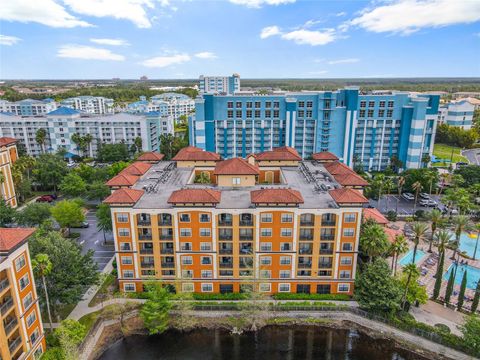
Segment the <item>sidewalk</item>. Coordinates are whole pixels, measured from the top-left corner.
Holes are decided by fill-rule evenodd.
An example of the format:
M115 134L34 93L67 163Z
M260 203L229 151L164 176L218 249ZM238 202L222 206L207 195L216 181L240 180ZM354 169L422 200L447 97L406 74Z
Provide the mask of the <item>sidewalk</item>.
M464 319L465 315L456 311L452 310L432 301L428 301L427 303L417 308L417 307L412 306L410 312L415 318L416 320L427 324L432 326L439 323L443 324L448 326L453 334L461 336L462 335L458 327L464 323Z

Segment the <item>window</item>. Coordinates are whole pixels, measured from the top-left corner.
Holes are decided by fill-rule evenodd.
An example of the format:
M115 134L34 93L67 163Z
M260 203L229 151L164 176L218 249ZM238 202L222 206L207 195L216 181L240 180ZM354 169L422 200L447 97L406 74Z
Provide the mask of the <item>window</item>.
M366 106L366 101L361 101L360 103L360 107L363 108L367 107Z
M259 273L260 278L267 279L271 278L271 271L269 270L260 270Z
M392 117L393 115L393 110L389 109L388 111L387 109L387 117Z
M202 256L201 259L201 264L204 265L211 265L212 263L211 257L209 256Z
M235 185L240 185L241 183L241 178L237 177L233 177L235 178L232 178L232 184Z
M280 283L278 286L278 291L281 292L290 292L290 284L286 283Z
M261 257L260 260L260 264L263 265L271 265L271 257Z
M184 251L192 251L192 243L190 242L182 242L181 245L181 250Z
M211 283L202 283L201 286L201 291L204 292L213 292L213 284Z
M193 270L182 270L182 278L193 278Z
M306 117L308 118L312 118L313 115L312 110L307 110L306 113Z
M20 257L15 260L15 267L17 272L23 268L26 264L25 256L23 255L20 256Z
M127 228L119 228L119 236L124 237L128 237L130 234L130 230Z
M228 101L227 104L227 108L231 109L232 107L233 109L233 101Z
M236 118L241 118L242 116L242 111L241 110L237 110L236 113Z
M281 243L281 251L289 251L291 250L291 246L290 243Z
M183 283L182 286L182 292L193 292L194 290L194 284L192 283Z
M392 101L388 101L388 106L389 108L393 108L394 104L394 102Z
M353 249L353 244L351 243L343 243L342 250L345 251L352 251Z
M271 290L271 284L269 283L260 283L259 286L259 291L262 292L270 292Z
M31 327L36 320L36 313L37 312L33 311L27 316L27 326L30 327Z
M227 113L227 118L233 118L233 110L228 110Z
M121 259L121 263L124 265L131 265L132 263L132 257L130 256L122 256Z
M380 101L379 103L379 107L383 108L384 107L385 107L386 102L384 101Z
M237 101L236 104L236 108L241 108L242 107L242 103L239 101Z
M24 290L30 283L30 279L29 278L28 273L27 273L19 280L20 290Z
M213 274L211 270L202 270L201 273L201 278L205 278L207 279L212 278Z
M378 113L379 118L380 117L384 117L385 115L385 111L386 110L380 109Z
M373 101L369 101L368 103L368 107L374 107L375 106L375 102Z
M253 107L253 103L251 101L247 101L249 102L246 102L246 107L248 108L252 108Z
M280 278L290 278L291 276L291 271L289 270L280 270L279 274Z
M352 258L350 257L341 257L341 265L351 265L352 263Z
M275 101L273 102L274 108L279 108L279 104L280 105L279 101Z
M201 251L211 251L211 243L206 242L202 242L201 244L200 242L200 247Z
M280 265L290 265L291 263L291 257L289 256L281 256L280 259Z
M374 110L373 109L369 109L368 112L368 117L373 117L374 115Z
M353 237L355 232L356 231L352 228L347 228L343 230L343 236L346 237Z
M201 228L200 231L200 236L204 237L208 237L211 236L211 229L209 228Z
M264 223L271 223L272 221L272 214L270 213L263 213L265 214L261 214L261 222Z
M359 117L365 117L365 110L360 110L359 113Z
M260 244L260 250L263 251L271 251L272 247L272 244L271 243L267 243L263 242L261 243Z
M281 217L281 222L284 223L289 223L293 222L293 215L288 213L284 214L282 214Z
M266 101L265 104L266 109L267 108L271 108L272 104L271 101Z
M350 279L351 275L351 274L350 270L341 270L340 273L340 278L343 279Z
M255 114L254 112L255 116L255 118L260 118L261 116L261 111L259 110L255 110Z
M23 300L24 309L26 310L26 309L30 307L30 306L33 302L33 297L31 291Z
M124 283L124 292L135 292L136 288L134 283Z
M303 101L299 101L298 103L298 107L302 108L305 107L305 102Z
M257 101L255 103L255 108L260 108L261 106L261 102Z
M190 222L190 215L188 214L180 214L180 217L179 221L182 222Z
M317 294L330 294L331 292L331 285L329 284L320 284L318 285L317 286Z
M180 236L183 237L191 237L191 229L189 228L181 228L180 231Z
M133 278L134 276L134 272L131 270L124 270L123 273L123 278Z
M32 345L34 345L38 339L39 337L39 331L37 327L32 334L30 336L30 340Z
M282 228L281 231L281 236L284 237L288 237L292 236L292 229L290 228Z
M252 110L247 110L246 113L246 117L248 118L252 118Z
M209 223L210 221L210 214L200 214L200 222L203 223Z
M349 292L350 290L350 284L338 284L338 292Z
M266 110L265 113L265 117L267 118L271 118L272 113L271 110Z
M41 346L39 347L35 350L34 357L35 360L36 360L40 359L42 354L43 354L43 349Z
M354 223L356 219L356 214L352 213L349 213L344 215L344 222L347 223Z
M128 219L128 214L124 213L118 213L116 214L117 222L121 223L125 223L128 222L129 218Z
M313 106L313 102L311 101L307 101L306 104L307 108L312 108Z
M182 259L182 264L185 265L189 265L193 264L193 260L191 256L183 256Z
M305 111L303 110L298 110L298 117L301 118L305 116Z
M279 118L279 110L274 110L273 113L273 117L275 118Z
M271 237L272 235L272 229L270 228L262 228L261 231L261 236L264 237Z

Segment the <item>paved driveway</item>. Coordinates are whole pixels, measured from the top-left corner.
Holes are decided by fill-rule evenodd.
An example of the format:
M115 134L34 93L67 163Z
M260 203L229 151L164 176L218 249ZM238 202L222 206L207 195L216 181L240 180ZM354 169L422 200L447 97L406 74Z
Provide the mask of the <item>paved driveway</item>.
M370 199L369 203L383 213L385 213L392 210L396 212L397 206L397 200L398 202L398 214L412 215L414 206L414 200L409 201L400 196L396 195L385 195L381 197L380 203L376 200ZM419 198L417 203L416 210L430 211L434 208L430 207L424 207L419 204L421 199ZM439 209L442 210L445 206L439 201L440 197L437 195L432 195L431 199L435 200L439 205Z
M82 247L82 253L86 253L90 249L94 250L94 259L98 266L100 272L114 255L114 246L112 234L107 233L107 241L105 244L104 241L103 232L97 229L97 222L95 214L95 211L90 210L86 216L86 220L89 224L89 228L76 229L72 229L72 232L80 233L80 236L77 241Z
M473 149L469 150L466 150L462 151L462 155L466 157L469 160L470 164L476 165L480 165L480 149Z

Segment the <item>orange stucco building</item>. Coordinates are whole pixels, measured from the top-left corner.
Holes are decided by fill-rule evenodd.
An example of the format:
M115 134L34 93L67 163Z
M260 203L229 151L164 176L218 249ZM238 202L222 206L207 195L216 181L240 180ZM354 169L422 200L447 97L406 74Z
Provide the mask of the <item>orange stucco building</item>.
M135 179L124 176L108 183L114 191L104 202L111 206L120 287L122 291L142 291L144 283L152 280L175 285L178 291L212 293L240 292L246 287L257 286L259 291L269 294L278 292L352 294L355 279L359 235L363 205L368 201L361 193L362 179L349 168L339 168L336 161L311 160L303 162L294 149L285 147L253 156L223 160L218 155L189 147L175 157L176 161L158 161ZM333 168L343 182L348 172L353 181L344 186L326 168ZM206 174L200 183L197 179L202 172Z
M12 207L17 207L17 202L13 180L12 175L11 167L18 157L16 145L16 139L5 137L0 137L0 171L3 176L1 176L0 190L2 197L6 202L6 203Z

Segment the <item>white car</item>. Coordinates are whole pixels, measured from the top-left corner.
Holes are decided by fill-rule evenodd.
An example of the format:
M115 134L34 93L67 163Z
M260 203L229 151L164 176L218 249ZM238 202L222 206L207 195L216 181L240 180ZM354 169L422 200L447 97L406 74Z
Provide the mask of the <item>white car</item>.
M409 200L410 200L410 201L415 199L414 195L410 193L403 193L402 196L404 199Z
M419 194L420 198L427 200L431 199L430 198L429 194L425 193L423 193L423 192Z
M430 207L436 207L438 205L436 201L432 200L423 199L419 201L419 203L421 206Z

